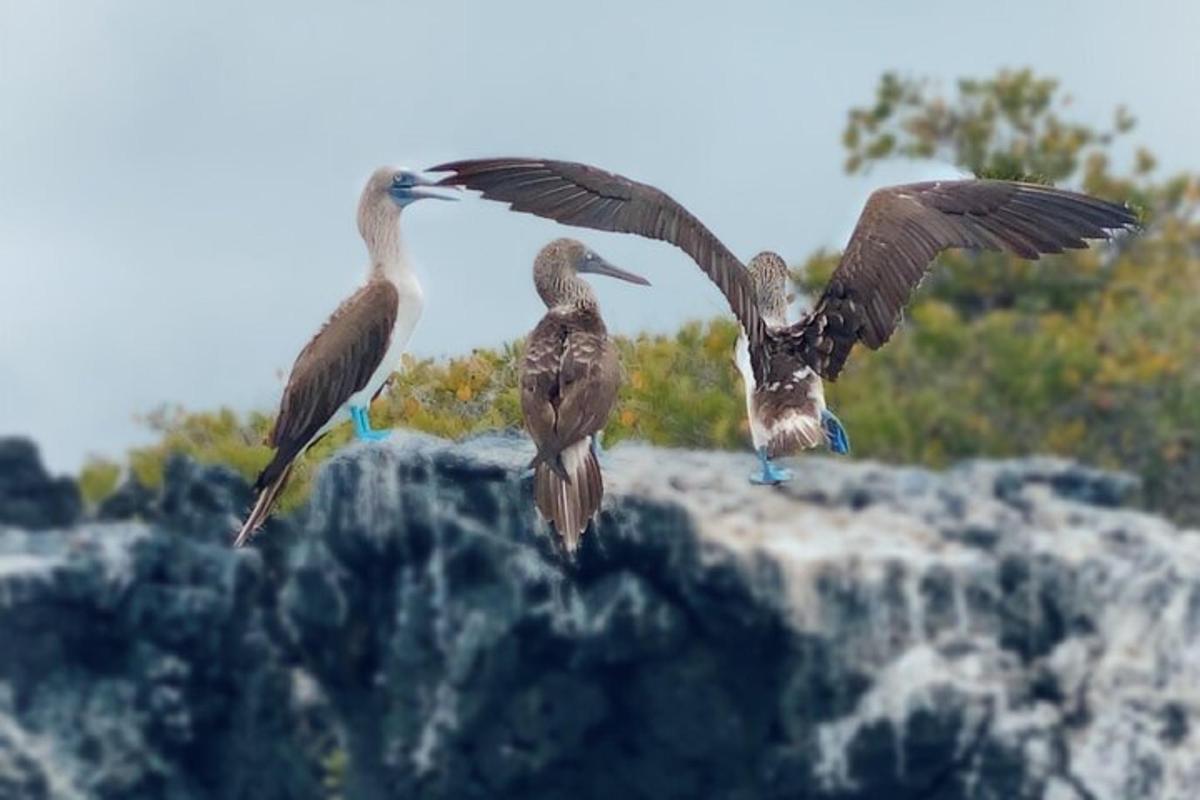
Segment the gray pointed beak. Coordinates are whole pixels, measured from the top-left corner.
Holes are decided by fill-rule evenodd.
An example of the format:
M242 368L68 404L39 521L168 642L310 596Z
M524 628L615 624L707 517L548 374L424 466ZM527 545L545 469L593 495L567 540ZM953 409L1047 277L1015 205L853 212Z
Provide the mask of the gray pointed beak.
M592 260L579 267L577 272L596 274L616 278L639 285L651 285L648 280L638 275L619 268L611 264L599 256L595 256Z
M414 177L410 193L413 198L422 198L455 201L460 199L461 187L442 187L437 180L418 175ZM442 192L451 192L446 195Z

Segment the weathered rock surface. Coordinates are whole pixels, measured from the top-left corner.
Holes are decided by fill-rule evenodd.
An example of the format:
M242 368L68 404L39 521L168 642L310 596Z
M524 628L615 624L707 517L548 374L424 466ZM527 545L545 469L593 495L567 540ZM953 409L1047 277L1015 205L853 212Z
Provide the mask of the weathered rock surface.
M53 478L46 472L36 448L32 442L21 438L0 438L0 525L20 526L29 529L40 529L70 525L79 518L83 505L75 482L67 477Z
M0 528L0 798L102 798L562 798L1196 798L1200 784L1200 534L1122 507L1129 480L1052 460L971 463L946 473L817 458L797 461L795 483L772 490L746 486L749 457L622 446L605 456L610 497L574 563L563 562L531 511L522 467L531 453L522 439L489 437L458 445L412 434L381 445L348 448L325 467L309 508L290 520L271 522L251 551L229 551L226 537L249 498L245 485L227 471L175 462L161 498L137 500L139 522L95 522L38 533Z

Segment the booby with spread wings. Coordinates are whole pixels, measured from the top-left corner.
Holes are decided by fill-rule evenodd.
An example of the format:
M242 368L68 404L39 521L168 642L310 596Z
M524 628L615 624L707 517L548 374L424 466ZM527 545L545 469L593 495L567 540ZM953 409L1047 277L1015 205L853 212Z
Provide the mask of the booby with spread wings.
M432 188L433 181L409 170L384 167L373 172L361 196L357 216L358 228L371 258L366 283L340 304L300 353L291 370L268 442L275 450L272 459L260 473L254 485L255 503L235 538L235 546L243 546L268 517L288 479L295 459L337 422L343 408L348 411L359 440L382 440L388 433L371 428L367 406L394 371L423 309L423 294L403 247L399 224L402 208L421 198L453 199Z
M584 164L546 159L494 158L458 161L433 167L430 172L451 172L439 184L479 190L484 198L505 202L513 209L575 226L630 233L668 242L687 252L724 294L744 333L754 394L793 392L789 413L778 417L794 428L798 414L817 414L813 421L831 433L837 432L812 402L806 412L804 398L825 380L836 380L856 343L877 350L887 342L899 323L901 312L939 252L956 248L1005 251L1026 259L1087 247L1087 239L1110 239L1115 232L1136 227L1136 218L1128 208L1075 192L1037 184L996 180L931 181L881 188L870 196L835 271L813 307L795 324L772 325L761 312L751 274L730 250L688 210L658 188ZM770 439L778 439L780 423L760 417L769 443L755 442L764 466L762 482L778 482L772 474ZM812 445L814 437L790 437L791 447L778 447L777 454Z
M538 449L533 461L535 503L541 515L552 525L569 553L575 551L586 528L599 509L604 485L593 439L604 426L616 401L621 378L617 349L609 337L593 290L579 275L585 273L614 277L637 284L649 285L645 279L610 264L580 242L572 239L558 239L545 246L535 258L533 273L535 288L548 309L527 340L519 378L521 406L526 428Z
M760 471L750 477L752 483L770 485L791 480L791 472L775 465L771 459L827 443L832 452L846 455L850 449L848 435L838 418L826 406L823 382L811 371L759 384L754 377L746 333L742 330L735 345L734 358L745 388L747 413L752 441L760 460ZM776 253L764 251L752 258L748 265L759 312L766 325L775 329L786 327L791 296L789 289L791 274L784 259Z

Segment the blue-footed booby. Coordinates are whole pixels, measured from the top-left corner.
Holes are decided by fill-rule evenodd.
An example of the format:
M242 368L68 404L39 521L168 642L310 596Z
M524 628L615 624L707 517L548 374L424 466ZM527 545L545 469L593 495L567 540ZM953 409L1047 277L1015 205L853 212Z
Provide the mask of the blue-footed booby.
M578 276L583 273L604 275L643 285L650 283L637 275L615 267L575 239L558 239L545 246L535 258L533 273L535 288L548 309L527 340L519 377L521 405L525 426L538 450L533 460L535 504L543 518L550 522L569 554L574 552L584 531L598 510L603 494L603 484L594 438L604 426L616 401L620 382L620 367L616 346L609 340L596 298L589 284Z
M258 476L254 486L256 499L234 542L242 547L267 518L288 480L294 459L335 425L342 410L348 411L359 440L379 440L388 434L370 427L368 405L393 372L423 309L423 293L404 250L399 224L402 208L421 198L453 199L432 188L434 182L412 171L386 167L375 170L363 190L357 212L357 227L366 245L370 261L366 283L342 302L299 354L291 370L268 442L275 450L273 458Z
M484 198L505 202L511 209L552 219L568 225L635 234L671 243L689 254L724 294L743 330L754 389L790 386L803 394L815 392L823 380L836 381L853 347L860 341L873 350L884 346L898 325L902 310L940 252L957 248L1004 251L1026 259L1087 247L1086 239L1109 239L1115 232L1136 228L1136 218L1127 207L1075 192L1037 184L987 179L920 182L877 189L868 199L839 263L813 307L797 322L780 326L769 325L760 308L751 274L729 249L687 209L659 189L589 165L545 159L497 158L458 161L433 167L429 171L453 173L438 183L478 190ZM844 430L825 415L812 421L822 426L830 440ZM768 454L764 455L764 478L772 478ZM773 477L787 478L780 470Z
M822 381L812 370L805 367L769 378L762 386L756 382L751 364L747 336L743 329L735 347L735 362L745 386L747 413L752 441L760 460L761 471L749 479L756 484L777 484L791 479L791 471L774 466L772 459L827 443L832 451L841 454L849 453L849 439L839 420L826 406ZM777 329L788 326L790 272L784 259L776 253L764 251L752 258L748 265L760 315L768 328Z

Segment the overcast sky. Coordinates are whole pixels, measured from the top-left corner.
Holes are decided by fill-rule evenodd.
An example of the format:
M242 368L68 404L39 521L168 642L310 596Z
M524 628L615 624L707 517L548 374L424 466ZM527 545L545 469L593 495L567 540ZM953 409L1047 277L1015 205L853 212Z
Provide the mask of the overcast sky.
M148 436L133 417L166 402L194 408L274 408L284 372L325 315L364 277L365 254L353 222L361 182L380 163L422 167L449 158L490 155L542 155L588 161L655 183L682 200L744 258L769 247L794 260L843 241L872 185L955 174L926 164L894 165L861 179L842 175L839 137L848 107L868 101L881 71L892 69L942 80L1028 65L1064 80L1082 120L1103 125L1117 103L1127 103L1141 120L1136 137L1160 154L1165 169L1195 168L1200 114L1200 73L1194 60L1200 4L1176 2L750 2L389 2L325 3L0 0L0 432L34 435L53 469L74 470L89 453L114 455ZM524 334L543 312L531 287L530 262L541 244L570 230L614 262L649 276L653 290L594 280L612 330L669 330L684 320L723 313L724 301L683 256L664 244L562 228L485 203L425 203L404 212L405 236L426 292L427 306L410 348L419 355L455 354Z

